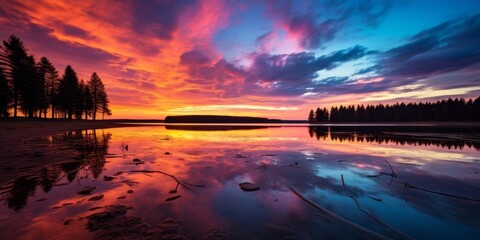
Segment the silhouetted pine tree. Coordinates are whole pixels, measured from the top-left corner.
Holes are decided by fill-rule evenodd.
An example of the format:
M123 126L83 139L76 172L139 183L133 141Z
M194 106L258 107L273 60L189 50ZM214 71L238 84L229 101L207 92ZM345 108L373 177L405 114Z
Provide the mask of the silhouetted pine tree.
M85 96L86 86L83 80L82 78L78 86L78 95L76 96L75 103L75 118L78 119L82 119L82 116L85 111L85 103L86 101Z
M18 88L20 97L20 108L24 115L28 117L34 117L44 105L45 97L44 90L44 86L42 81L33 55L31 55L26 58L24 63L22 65L22 81Z
M5 68L5 75L10 78L12 88L13 98L13 107L14 117L17 117L17 110L20 103L20 90L26 83L26 76L24 73L26 59L28 58L27 51L24 46L22 41L18 37L11 35L7 41L3 41L3 49L2 64Z
M308 117L308 122L309 122L313 123L315 120L314 112L312 108L311 110Z
M315 112L315 122L321 122L325 119L322 118L324 117L322 113L320 108L318 106Z
M0 117L8 117L10 114L8 110L10 107L12 95L11 89L8 82L6 77L2 68L0 68Z
M93 108L93 104L92 95L90 91L90 86L89 88L88 83L85 87L83 94L84 94L84 101L85 99L84 105L85 103L84 109L85 119L87 120L89 115L90 117L92 114Z
M326 108L320 109L321 108L317 108L315 112L314 122L327 122L329 117L329 116L328 112Z
M105 113L108 116L112 115L112 113L109 107L109 102L108 96L104 88L104 91L102 91L99 97L100 97L101 109L100 108L102 115L102 120L104 119Z
M64 75L60 81L58 98L59 106L63 112L64 118L72 119L75 112L77 105L76 107L78 97L81 93L80 94L79 83L78 78L76 73L70 65L67 65Z
M98 73L94 72L91 77L89 82L87 83L90 89L90 92L92 96L93 107L92 112L92 116L93 120L96 120L97 112L101 111L103 106L103 101L102 103L101 95L104 94L105 90L104 84L102 82L100 78L97 74Z
M480 121L480 97L478 97L478 98L474 100L472 109L473 113L472 116L473 114L473 119L477 121Z
M45 86L46 105L43 109L44 116L46 119L46 113L49 106L51 107L51 118L53 119L55 114L57 102L56 97L58 94L59 82L59 78L58 73L56 69L53 65L46 57L42 57L39 64L40 74Z

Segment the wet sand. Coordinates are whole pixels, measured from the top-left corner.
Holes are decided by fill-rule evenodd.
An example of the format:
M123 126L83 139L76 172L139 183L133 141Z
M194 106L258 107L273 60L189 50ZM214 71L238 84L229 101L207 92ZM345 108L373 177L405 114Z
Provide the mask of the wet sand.
M25 174L18 169L25 169L27 173L30 169L41 168L43 164L49 164L46 160L39 162L35 160L37 155L45 155L50 149L41 149L45 147L36 143L42 141L45 137L64 132L92 129L101 129L125 127L132 127L131 123L135 123L135 126L141 126L142 122L159 122L161 121L147 120L78 120L56 119L32 119L20 118L16 119L10 118L8 119L0 119L0 148L2 151L0 155L0 185L8 180L16 177L20 174ZM50 161L55 161L53 157ZM60 155L63 153L57 153Z

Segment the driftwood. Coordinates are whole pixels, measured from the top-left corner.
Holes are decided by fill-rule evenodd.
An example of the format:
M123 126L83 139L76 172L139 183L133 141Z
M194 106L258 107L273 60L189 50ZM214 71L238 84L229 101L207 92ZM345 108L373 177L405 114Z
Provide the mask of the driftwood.
M85 164L87 165L84 165L74 170L64 173L64 175L62 176L57 180L54 182L59 182L69 174L75 172L77 172L89 166L89 164Z
M162 171L156 170L132 170L131 173L159 173L165 175L174 179L177 184L176 189L175 187L175 191L178 187L180 185L190 190L195 192L195 190L189 186L202 187L206 187L203 185L191 184L181 181L173 175L166 173Z
M437 191L428 189L410 184L406 180L405 182L394 179L394 177L396 178L397 176L394 171L392 167L388 162L389 161L385 160L386 162L389 166L391 170L391 174L381 172L379 173L383 175L387 175L391 176L390 183L389 185L393 182L401 184L409 188L418 190L443 196L455 198L465 200L477 202L480 202L480 199L478 199L467 197Z
M397 229L393 227L386 223L382 220L370 209L368 210L371 212L368 212L361 208L361 207L357 199L347 190L344 179L343 174L341 176L342 185L344 190L350 198L354 201L356 205L359 210L367 215L388 229L407 239L413 239L413 238ZM371 198L377 201L381 201L381 199L375 198L368 196Z
M288 185L287 185L292 192L298 197L314 208L318 210L327 216L328 216L354 229L369 235L371 238L376 239L391 239L387 237L357 224L350 221L341 217L334 213L318 205L305 197L294 188L292 186Z
M396 178L397 176L394 171L392 167L389 162L385 159L386 164L387 163L391 170L391 173L388 173L380 172L381 175L388 175L392 177L392 178Z
M407 181L403 182L398 180L394 180L392 181L403 185L409 188L418 190L422 191L439 195L449 197L465 200L477 202L480 202L480 199L478 199L467 197L456 195L448 193L441 192L424 188L420 187L410 184Z
M374 197L367 195L367 196L373 200L380 202L382 202L382 199Z

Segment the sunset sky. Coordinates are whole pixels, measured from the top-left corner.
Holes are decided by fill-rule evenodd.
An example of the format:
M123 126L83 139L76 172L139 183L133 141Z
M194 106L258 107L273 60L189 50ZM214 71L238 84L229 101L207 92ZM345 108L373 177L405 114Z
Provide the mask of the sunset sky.
M168 115L195 114L213 114L246 115L288 119L305 119L311 108L344 104L361 104L424 101L452 97L480 97L480 1L471 0L341 1L222 1L218 0L158 1L14 1L0 0L0 39L5 40L12 34L18 36L38 61L43 56L48 57L62 74L67 63L72 65L81 79L88 80L93 72L97 72L105 84L109 95L114 118L149 118L162 119Z

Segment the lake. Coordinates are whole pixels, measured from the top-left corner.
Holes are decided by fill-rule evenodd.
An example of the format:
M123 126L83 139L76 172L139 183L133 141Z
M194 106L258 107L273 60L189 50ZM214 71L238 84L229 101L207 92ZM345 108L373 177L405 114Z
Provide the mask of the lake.
M4 158L10 161L4 168L10 171L2 177L0 192L0 239L6 239L237 239L357 239L391 238L396 239L480 239L480 128L439 128L426 125L412 126L364 126L246 125L158 125L76 131L29 139L16 149L0 149Z

